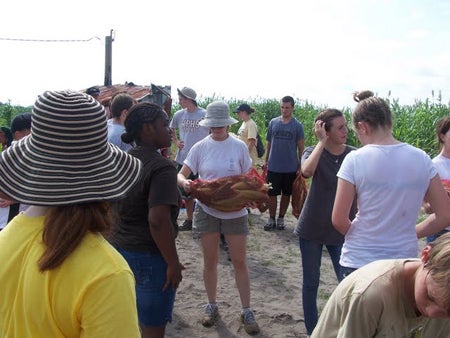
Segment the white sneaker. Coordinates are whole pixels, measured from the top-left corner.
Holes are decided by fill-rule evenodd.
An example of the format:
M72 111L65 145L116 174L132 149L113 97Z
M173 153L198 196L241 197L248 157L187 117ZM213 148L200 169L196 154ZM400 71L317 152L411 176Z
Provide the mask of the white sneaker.
M219 314L218 309L218 307L216 303L210 304L212 303L209 303L205 306L202 321L202 325L206 327L210 327L214 325Z
M255 319L253 310L249 308L245 308L247 309L242 309L241 314L241 321L244 325L244 328L247 333L247 334L252 335L259 333L260 331L259 327Z

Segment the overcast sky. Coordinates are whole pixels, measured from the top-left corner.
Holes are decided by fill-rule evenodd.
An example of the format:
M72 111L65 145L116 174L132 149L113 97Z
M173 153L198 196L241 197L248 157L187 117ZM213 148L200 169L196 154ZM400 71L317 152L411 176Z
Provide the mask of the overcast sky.
M277 0L229 0L225 1L205 0L163 0L91 1L16 0L2 2L0 26L0 102L24 105L32 105L37 95L46 90L65 89L84 89L93 85L102 85L104 80L105 38L113 28L115 35L112 50L112 83L116 84L130 81L140 85L172 85L172 94L176 99L176 87L190 86L201 96L235 98L242 101L277 98L287 95L319 105L340 108L353 105L351 94L355 90L370 89L385 98L391 91L391 97L398 98L401 104L408 104L431 97L431 91L442 92L443 102L447 103L450 99L450 1L446 0L366 0ZM90 40L75 42L51 42L21 41L26 40Z

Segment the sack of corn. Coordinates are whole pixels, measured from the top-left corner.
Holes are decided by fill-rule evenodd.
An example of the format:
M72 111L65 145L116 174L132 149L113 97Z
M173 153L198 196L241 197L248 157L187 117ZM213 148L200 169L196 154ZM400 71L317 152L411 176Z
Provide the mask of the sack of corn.
M450 192L450 180L448 179L441 179L441 181L443 185L444 189L448 190L446 191L449 192Z
M308 189L306 181L302 174L301 173L297 175L297 176L293 183L292 190L291 200L292 214L298 219L299 217L308 192Z
M269 198L267 192L269 187L253 167L247 174L229 176L211 180L205 180L197 179L192 182L191 187L191 197L195 198L210 207L225 212L238 211L244 208L251 202L255 202L260 212L266 211L268 207L268 202Z

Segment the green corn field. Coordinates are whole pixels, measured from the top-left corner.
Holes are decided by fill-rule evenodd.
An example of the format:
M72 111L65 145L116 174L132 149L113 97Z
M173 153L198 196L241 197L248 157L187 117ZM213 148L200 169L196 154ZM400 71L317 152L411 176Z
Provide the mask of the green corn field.
M437 142L435 127L438 120L445 116L450 116L450 106L442 101L440 93L436 96L433 90L431 97L423 100L417 100L413 105L401 105L398 99L387 97L383 98L389 103L394 117L394 127L393 132L395 137L402 142L406 142L423 150L433 157L438 153ZM349 127L348 144L357 147L361 146L356 136L351 129L351 107L330 107L313 105L306 100L295 98L296 104L294 115L303 125L305 133L305 146L314 145L317 141L312 131L315 117L321 111L327 108L337 108L342 110L348 122ZM258 98L245 101L257 111L252 114L264 141L270 119L280 115L279 98L268 99ZM17 114L31 111L31 107L13 106L9 104L1 104L0 109L0 126L9 126L11 121ZM205 107L211 102L218 100L224 100L229 104L232 111L244 101L237 99L228 99L212 96L214 97L199 97L198 102L200 107ZM231 131L237 133L240 123L231 126ZM172 113L180 109L179 104L173 104Z
M408 143L425 151L432 157L436 156L438 152L438 147L436 133L436 122L443 117L450 115L450 105L441 102L442 100L440 95L435 96L433 91L432 97L424 100L417 100L413 105L400 105L398 99L393 99L389 97L384 98L390 105L394 120L394 125L393 134L398 140ZM356 147L360 147L361 145L351 128L351 108L347 107L335 107L317 106L310 103L306 100L295 98L296 104L294 114L297 119L303 124L305 135L305 146L314 145L317 141L313 132L314 120L318 113L327 108L336 108L341 110L346 117L349 128L348 139L347 143ZM246 103L253 107L256 111L252 115L253 120L257 123L260 133L263 139L267 131L267 127L271 119L280 115L280 108L279 99L267 99L247 100ZM224 100L229 104L232 112L239 104L245 102L237 99L226 99L222 97L208 97L197 100L200 107L206 107L210 102L218 100ZM236 133L240 125L240 123L231 126L230 131ZM173 105L172 113L181 108L177 105Z

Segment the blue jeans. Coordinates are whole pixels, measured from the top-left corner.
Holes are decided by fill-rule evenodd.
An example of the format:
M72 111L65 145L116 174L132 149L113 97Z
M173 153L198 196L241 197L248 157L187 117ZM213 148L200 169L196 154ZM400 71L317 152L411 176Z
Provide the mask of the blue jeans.
M166 280L166 276L167 264L161 254L153 254L129 251L118 248L117 250L121 253L129 265L135 277L136 285L136 297L139 323L146 327L161 327L172 321L172 317L176 291L169 287L164 292L162 289Z
M318 321L317 296L320 279L320 271L322 254L323 244L317 242L299 238L299 243L302 261L303 273L302 299L306 330L308 335L311 335ZM339 261L341 253L342 245L325 245L332 261L334 270L337 277L338 281L342 280L340 273L340 268Z
M352 273L358 269L356 268L354 268L341 266L340 269L340 274L342 279L345 278Z
M439 237L440 236L450 231L446 229L445 229L441 230L441 231L437 233L426 237L426 242L429 243L433 241Z

